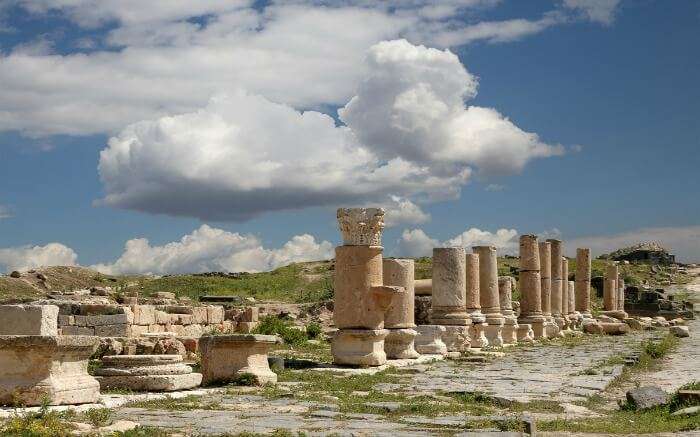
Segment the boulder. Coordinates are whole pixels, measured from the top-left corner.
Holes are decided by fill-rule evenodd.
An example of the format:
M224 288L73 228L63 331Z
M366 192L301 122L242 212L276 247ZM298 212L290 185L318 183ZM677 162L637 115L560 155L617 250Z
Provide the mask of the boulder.
M666 392L660 388L655 386L646 386L633 389L627 392L626 395L627 401L637 409L640 410L661 406L668 402L668 396Z
M677 337L688 337L690 336L689 329L687 326L671 326L669 330L671 334L672 334Z
M153 350L153 354L160 355L186 355L187 350L183 343L176 339L170 338L165 338L157 341Z

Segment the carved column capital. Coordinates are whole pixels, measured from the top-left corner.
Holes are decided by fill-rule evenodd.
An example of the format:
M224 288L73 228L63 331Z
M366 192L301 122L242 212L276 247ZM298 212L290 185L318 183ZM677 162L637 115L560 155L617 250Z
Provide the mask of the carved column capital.
M339 208L337 211L338 224L342 235L344 245L349 246L381 246L381 237L384 226L384 217L385 211L381 208Z

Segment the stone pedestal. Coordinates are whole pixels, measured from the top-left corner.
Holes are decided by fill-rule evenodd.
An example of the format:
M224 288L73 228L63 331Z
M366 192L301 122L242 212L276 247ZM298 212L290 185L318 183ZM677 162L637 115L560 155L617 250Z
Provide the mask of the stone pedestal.
M418 334L414 329L387 329L388 334L384 341L384 346L386 357L389 359L414 359L419 357L421 355L415 350L414 341Z
M202 380L202 374L192 372L192 368L182 362L182 355L116 355L114 356L104 356L102 360L103 366L96 370L96 378L99 382L101 389L127 389L137 391L173 391L189 389L199 386Z
M472 249L479 257L479 282L481 310L485 317L487 325L485 329L485 334L490 346L496 347L500 347L504 344L502 334L504 323L504 318L501 312L498 285L497 255L495 246L476 246Z
M512 308L512 286L513 282L510 276L498 277L498 284L500 303L501 312L504 318L504 323L502 335L504 344L515 344L518 340L518 326L517 319Z
M468 333L468 328L471 324L471 320L466 311L466 258L464 248L460 247L452 247L448 248L433 248L432 304L431 323L437 325L444 325L446 329L444 340L449 352L461 352L470 349L470 339Z
M51 405L94 403L99 400L99 382L87 373L88 360L99 344L99 338L90 336L0 335L0 404L9 405L15 403L28 406L40 405L46 400Z
M480 296L479 271L479 258L478 254L470 253L465 254L466 264L466 311L471 320L471 325L469 329L469 335L472 348L482 348L488 346L488 341L485 335L486 319L484 315L481 311Z
M276 383L277 375L271 371L268 364L267 355L271 346L282 341L276 336L270 335L240 334L228 335L202 336L199 341L199 347L201 358L202 384L207 385L217 382L223 382L232 380L244 374L253 374L257 379L258 384ZM383 336L382 338L382 356L383 354Z
M540 259L537 238L535 235L522 235L519 242L520 258L519 288L521 292L520 313L518 320L519 324L524 325L530 325L533 331L534 338L538 339L546 336L544 325L546 319L543 315L542 310L541 278L540 273Z
M390 331L385 329L377 330L355 329L343 329L335 332L332 337L331 348L334 363L340 365L361 366L359 367L379 366L386 363L387 357L385 351L385 340Z
M445 343L442 341L442 337L446 330L444 326L438 325L419 325L416 329L418 335L415 340L415 347L418 353L422 354L445 355L448 353Z
M530 343L534 342L535 334L531 326L533 325L520 323L517 327L517 338L518 342Z
M398 295L394 298L385 315L385 328L390 331L385 341L385 352L388 359L413 359L420 356L414 349L414 340L417 335L414 321L415 284L414 277L414 261L410 259L383 259L383 281L384 285L400 287L404 289L404 293Z

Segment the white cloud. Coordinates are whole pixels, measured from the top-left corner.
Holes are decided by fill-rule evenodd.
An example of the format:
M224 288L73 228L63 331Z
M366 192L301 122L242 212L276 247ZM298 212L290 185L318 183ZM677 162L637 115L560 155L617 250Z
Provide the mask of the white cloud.
M564 0L563 5L566 8L579 12L585 19L605 25L609 25L614 22L616 13L621 0Z
M428 222L431 218L431 215L422 210L420 206L412 202L411 200L397 196L390 196L390 201L382 204L374 204L374 206L379 206L385 209L386 213L385 218L385 227L392 227L401 224L419 224Z
M505 190L506 187L504 185L498 184L490 184L485 187L485 191L493 192L497 192Z
M570 255L574 255L576 247L589 247L595 256L646 241L656 241L676 255L677 261L688 262L700 262L700 226L689 226L685 227L662 227L644 228L612 235L593 236L576 238L566 242L566 248Z
M542 143L535 134L524 132L492 109L464 106L460 96L475 94L476 82L451 52L415 46L403 40L379 43L371 48L367 61L367 75L357 94L340 113L349 126L337 126L331 117L315 111L300 112L289 106L240 91L211 101L208 106L198 111L136 123L109 140L109 147L101 152L99 169L106 193L103 204L146 212L195 217L207 220L244 220L264 212L305 207L373 203L386 204L390 196L399 196L387 204L404 223L420 223L428 219L415 201L457 198L475 165L483 173L506 173L519 171L530 159L558 154L560 148Z
M9 218L13 216L9 207L8 206L2 205L0 203L0 219L2 219Z
M498 22L475 22L478 11L498 5L499 0L448 0L439 2L420 0L380 2L365 0L275 2L262 6L246 0L70 0L9 0L43 19L66 18L85 28L98 28L93 41L79 35L65 45L85 49L88 53L57 54L49 52L51 45L30 43L0 57L0 131L20 131L29 136L46 136L56 134L80 135L116 132L133 122L200 109L213 95L231 93L239 88L297 108L315 108L346 103L363 74L362 59L367 48L383 40L405 37L412 41L445 47L478 41L499 42L513 41L568 21L572 13L585 12L584 17L601 20L603 6L588 7L579 0L567 0L566 7L557 7L535 20L515 18ZM427 95L404 95L406 105L416 104Z
M243 235L203 225L190 234L182 237L180 241L173 242L160 246L151 246L147 239L133 239L126 242L124 252L114 263L94 265L90 267L106 274L172 274L214 271L247 271L252 272L269 270L295 262L329 259L333 256L333 248L331 243L326 241L316 242L313 236L307 234L295 236L280 248L276 249L264 248L258 238L252 235Z
M6 248L0 248L0 268L8 272L15 270L26 270L40 267L60 265L75 265L77 260L77 255L71 248L59 243L50 243L43 246L25 246Z
M506 254L513 255L517 254L518 248L518 232L514 229L499 229L494 233L475 228L471 228L454 237L443 242L428 236L422 229L404 230L397 243L394 253L398 256L410 257L414 258L432 255L432 249L436 247L465 247L469 252L473 246L488 245L495 246L498 250L500 256Z

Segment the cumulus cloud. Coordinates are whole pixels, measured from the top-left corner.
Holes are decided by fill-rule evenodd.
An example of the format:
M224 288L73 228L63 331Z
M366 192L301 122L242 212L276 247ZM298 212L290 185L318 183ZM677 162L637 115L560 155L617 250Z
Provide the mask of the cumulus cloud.
M24 246L7 248L0 248L0 268L8 272L15 270L26 270L34 268L59 265L75 265L77 261L77 255L71 248L59 243L50 243L43 246L32 246L28 245Z
M366 205L369 206L379 206L384 208L386 212L385 219L385 227L391 227L401 224L419 224L428 222L431 218L430 214L426 213L420 206L408 199L397 196L390 196L390 201L383 204Z
M397 256L401 256L414 258L432 255L432 249L436 247L463 247L470 251L473 246L487 245L491 245L496 247L501 255L506 254L513 255L517 253L518 249L518 232L514 229L499 229L494 233L475 228L471 228L452 238L442 242L436 239L429 237L422 229L404 230L398 241L394 251Z
M685 227L658 227L646 228L610 235L592 236L575 238L566 242L567 255L574 256L576 247L589 247L595 256L646 241L656 241L676 255L678 261L687 262L700 262L700 226L689 226Z
M206 225L203 225L190 234L184 236L178 241L159 246L152 246L146 238L127 240L123 253L115 262L107 264L98 264L90 267L106 274L175 274L214 271L244 271L253 272L270 270L293 262L297 262L327 259L333 257L333 248L331 243L327 241L317 242L313 236L307 234L295 236L278 249L265 249L256 236L229 232Z
M499 5L499 0L447 0L438 2L422 0L376 2L367 0L319 0L256 2L245 0L149 0L8 0L3 5L17 5L40 19L60 17L89 30L91 40L85 40L84 31L65 32L62 46L81 48L83 53L57 54L45 45L18 46L0 58L0 131L22 131L26 136L112 134L137 121L198 110L215 94L230 93L239 87L277 102L300 108L315 108L345 104L364 73L362 59L368 47L383 40L405 37L413 42L448 47L482 40L493 43L513 41L568 21L573 13L600 21L605 9L601 6L589 7L581 0L571 0L534 20L517 18L496 22L478 22L478 12Z
M605 25L609 25L614 22L616 13L621 0L564 0L563 4L565 8L573 10L581 14L585 19Z
M560 147L545 144L534 134L522 131L492 108L464 107L462 97L476 93L476 81L451 52L415 46L404 40L379 43L370 49L367 60L367 75L357 94L339 113L348 126L337 126L331 117L316 111L301 112L289 106L241 91L214 99L204 108L197 111L133 124L111 139L100 155L99 170L106 194L101 204L147 212L196 217L206 220L245 220L263 212L317 206L389 202L399 221L419 223L428 219L414 201L456 198L471 175L473 165L486 174L517 172L531 159L560 153Z

